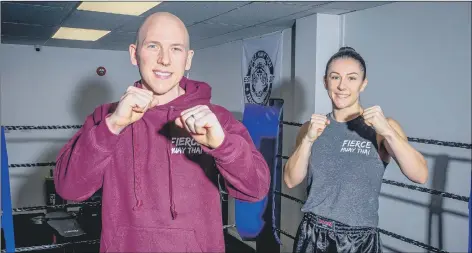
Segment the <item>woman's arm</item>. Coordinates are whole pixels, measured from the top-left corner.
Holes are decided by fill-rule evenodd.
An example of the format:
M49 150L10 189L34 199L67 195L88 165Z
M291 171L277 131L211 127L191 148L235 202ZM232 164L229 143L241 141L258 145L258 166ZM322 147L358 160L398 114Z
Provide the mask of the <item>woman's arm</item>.
M424 184L427 180L428 176L428 170L427 163L422 154L412 147L409 143L406 135L399 123L391 118L387 118L387 121L391 127L393 131L389 131L388 133L384 134L382 142L385 148L388 153L396 162L400 168L403 174L410 180L416 183Z
M305 138L310 122L306 122L300 129L296 141L296 149L285 164L284 173L284 181L288 188L292 188L296 186L302 182L306 176L307 172L308 165L308 161L311 153L312 142Z

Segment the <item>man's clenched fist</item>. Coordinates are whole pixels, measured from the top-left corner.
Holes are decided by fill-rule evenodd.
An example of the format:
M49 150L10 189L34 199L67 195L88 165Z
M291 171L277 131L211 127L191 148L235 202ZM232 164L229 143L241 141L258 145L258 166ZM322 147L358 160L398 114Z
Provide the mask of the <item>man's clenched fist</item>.
M130 86L127 90L125 94L122 96L116 109L111 116L106 119L106 122L111 132L118 134L126 127L131 124L142 118L144 114L149 108L153 107L158 104L157 96L154 96L153 92L138 87Z
M197 142L200 144L208 147L214 149L220 146L224 140L225 136L223 129L215 114L210 110L208 106L204 105L199 105L183 111L180 116L175 121L176 125L187 130L195 140Z
M317 114L313 114L311 117L310 123L305 137L308 141L313 142L320 136L326 127L330 122L328 118L324 115Z

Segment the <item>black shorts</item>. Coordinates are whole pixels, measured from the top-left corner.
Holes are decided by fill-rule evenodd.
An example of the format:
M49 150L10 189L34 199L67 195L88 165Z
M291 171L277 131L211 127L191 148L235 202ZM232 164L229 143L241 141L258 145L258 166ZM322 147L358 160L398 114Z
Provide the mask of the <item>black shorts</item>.
M296 235L293 248L293 252L298 253L319 253L324 252L361 253L382 253L382 248L379 232L376 228L368 227L354 227L329 219L318 216L312 213L305 213Z

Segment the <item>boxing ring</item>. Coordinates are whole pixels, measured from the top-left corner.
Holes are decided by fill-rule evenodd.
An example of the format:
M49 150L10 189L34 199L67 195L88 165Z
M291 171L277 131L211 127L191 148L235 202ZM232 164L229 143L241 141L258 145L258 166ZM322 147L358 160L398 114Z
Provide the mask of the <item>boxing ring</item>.
M243 201L235 200L235 224L228 224L224 222L223 230L234 227L243 240L256 242L256 252L280 252L280 233L291 239L295 239L294 235L280 228L281 214L281 197L292 200L296 204L303 204L304 201L289 195L282 193L282 179L283 161L290 157L282 154L283 126L300 127L301 123L283 121L283 99L271 99L268 107L252 104L246 104L242 122L247 128L258 150L262 153L268 164L271 171L271 185L269 193L263 200L255 203L248 203ZM7 148L5 138L5 131L46 130L71 129L79 129L82 125L56 125L52 126L2 126L1 132L2 146L2 228L5 234L6 248L1 252L21 252L58 249L72 245L91 244L100 244L99 239L26 247L15 248L15 241L13 227L13 212L18 213L29 211L46 210L58 210L73 207L82 207L87 206L100 207L100 201L87 201L79 203L12 208L10 190L9 169L21 167L54 167L56 162L46 162L15 164L8 164ZM451 193L390 180L384 178L382 183L430 194L469 203L469 241L468 252L471 253L471 237L472 229L470 197L457 195ZM432 252L446 252L446 251L377 227L380 233L417 246ZM419 143L467 149L471 150L472 144L408 137L408 141ZM222 198L224 218L227 221L227 199ZM222 195L227 194L220 189Z

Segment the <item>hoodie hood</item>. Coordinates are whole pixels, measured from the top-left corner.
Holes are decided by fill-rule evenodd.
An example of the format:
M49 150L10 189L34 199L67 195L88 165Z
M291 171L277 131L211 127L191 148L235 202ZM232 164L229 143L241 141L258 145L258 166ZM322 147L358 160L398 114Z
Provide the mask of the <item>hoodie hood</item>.
M185 94L180 96L166 104L157 106L149 109L146 113L152 113L156 110L165 111L166 123L174 124L173 122L180 113L182 111L197 105L209 105L211 97L211 88L207 83L191 80L183 76L178 85L185 90ZM141 181L141 177L144 176L142 170L144 167L137 163L138 160L136 156L140 154L135 140L139 140L141 131L135 128L139 127L139 121L131 126L132 135L133 155L134 187L134 191L136 199L136 203L132 210L139 211L145 204L142 197ZM169 206L171 215L173 219L176 219L178 214L174 200L174 190L172 168L173 170L171 151L171 141L167 141L165 147L167 155L168 161L169 193ZM142 89L143 85L139 80L133 85ZM171 127L167 127L166 135L170 136Z

